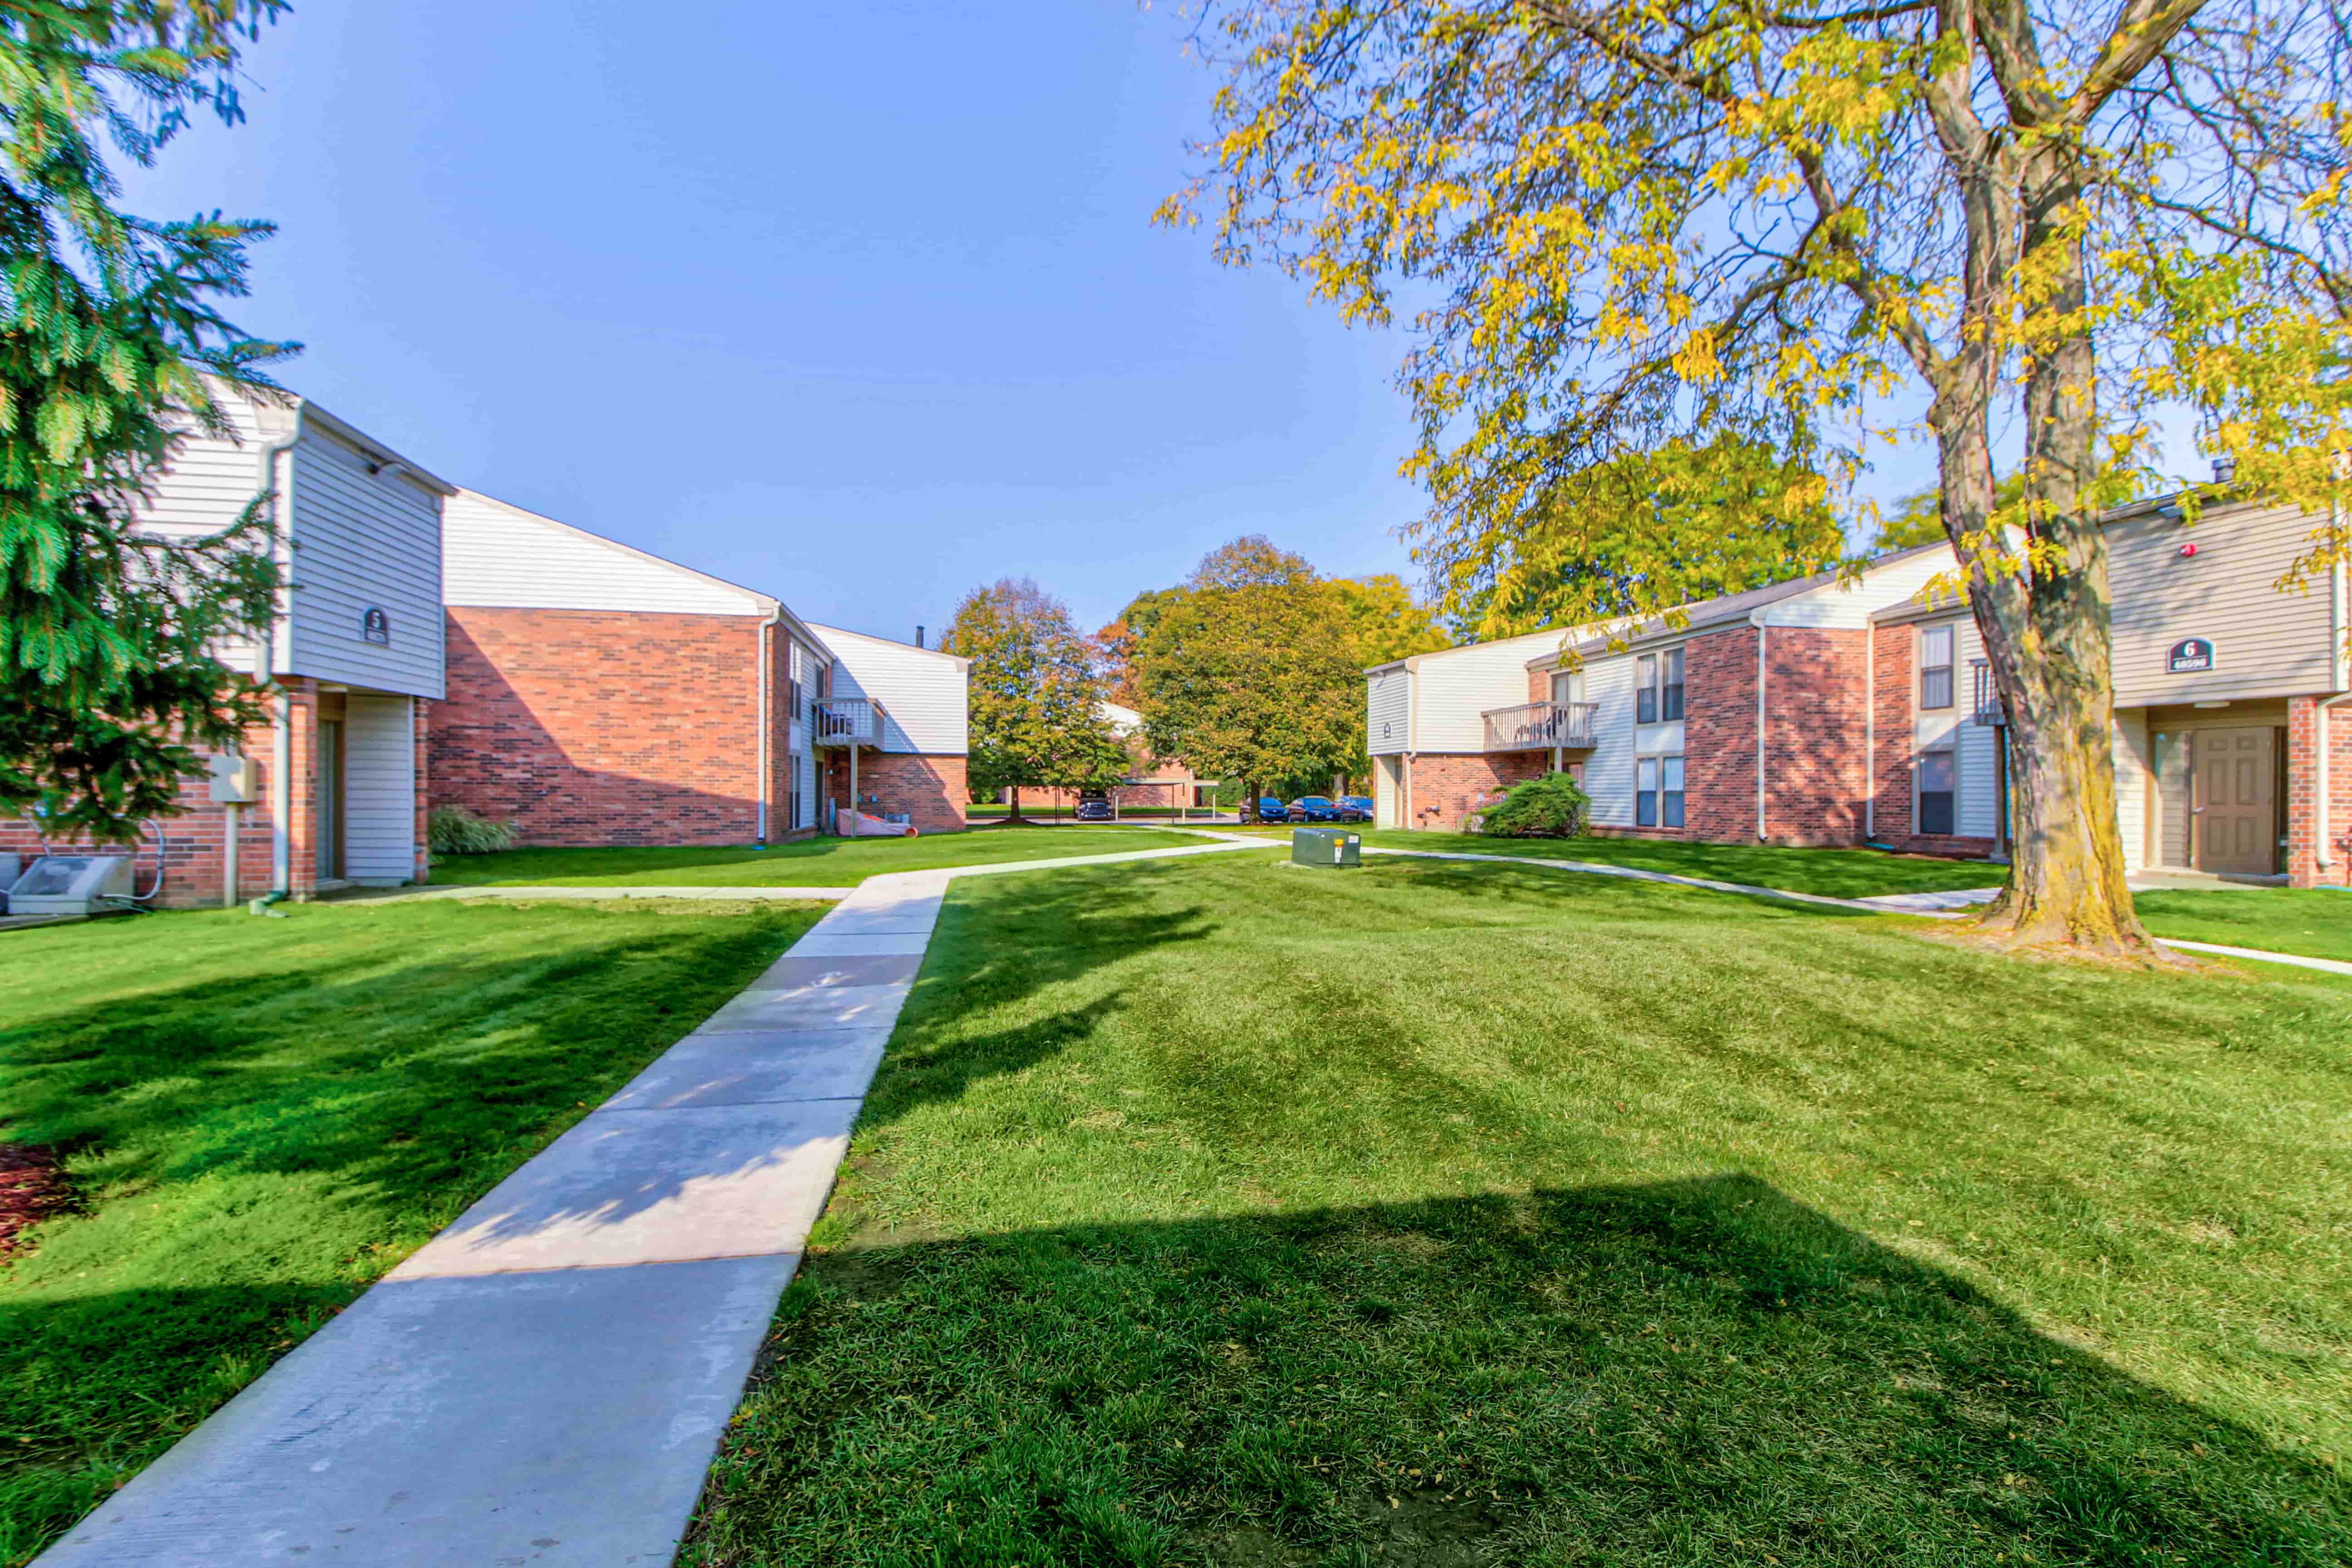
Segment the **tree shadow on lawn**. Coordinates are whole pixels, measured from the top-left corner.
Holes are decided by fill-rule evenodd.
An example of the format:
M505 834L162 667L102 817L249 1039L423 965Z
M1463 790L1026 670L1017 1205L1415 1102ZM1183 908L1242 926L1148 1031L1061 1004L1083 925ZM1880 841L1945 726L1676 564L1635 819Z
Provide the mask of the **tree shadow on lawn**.
M787 1296L760 1373L707 1490L683 1563L1210 1563L1228 1565L1552 1563L2340 1563L2352 1550L2352 1493L2331 1470L2048 1337L1969 1285L1837 1226L1750 1176L1157 1224L1094 1226L834 1253L814 1258Z
M763 914L719 918L595 915L585 938L574 915L563 924L568 940L398 965L361 954L346 971L315 966L215 978L28 1017L0 1034L0 1125L67 1149L88 1201L87 1211L44 1225L31 1251L0 1270L0 1540L28 1543L67 1527L106 1488L146 1461L754 977L806 921ZM401 929L418 946L483 932L482 912L424 905ZM529 913L499 909L488 918L527 936ZM367 911L334 918L364 921L399 918Z

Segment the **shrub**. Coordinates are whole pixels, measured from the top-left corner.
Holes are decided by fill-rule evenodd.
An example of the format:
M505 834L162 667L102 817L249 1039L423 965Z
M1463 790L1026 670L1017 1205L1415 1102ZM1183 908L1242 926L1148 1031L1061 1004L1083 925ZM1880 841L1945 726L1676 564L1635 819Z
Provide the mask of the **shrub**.
M1488 836L1548 837L1573 837L1582 835L1590 825L1591 800L1572 777L1565 772L1552 772L1525 781L1511 788L1502 800L1480 812L1472 830Z
M513 847L518 835L512 823L489 821L458 807L446 806L431 809L427 821L429 847L434 855L456 855L496 852Z

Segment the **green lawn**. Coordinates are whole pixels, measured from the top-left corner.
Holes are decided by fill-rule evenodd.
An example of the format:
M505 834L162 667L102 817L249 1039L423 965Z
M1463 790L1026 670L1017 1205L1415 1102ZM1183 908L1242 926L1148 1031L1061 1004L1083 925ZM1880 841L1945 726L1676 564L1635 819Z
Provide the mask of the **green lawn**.
M2342 1564L2352 1552L2352 983L2247 967L2183 976L2005 960L1937 939L1926 924L1493 865L1386 861L1345 873L1215 858L959 883L856 1138L852 1158L707 1494L686 1563L1740 1564Z
M32 1251L0 1268L0 1563L19 1564L751 979L823 912L821 904L645 903L612 906L427 904L377 909L297 906L284 921L194 912L0 935L0 1140L63 1147L85 1211L40 1227Z
M1034 831L1003 827L910 839L847 839L826 837L769 847L580 849L521 849L487 855L444 857L433 866L433 883L470 885L840 886L854 886L874 874L1173 847L1197 847L1210 841L1161 829L1109 825Z
M1370 830L1363 834L1367 845L1432 852L1499 854L1587 862L1838 897L1998 886L2005 881L2006 866L1864 850L1705 843L1590 836L1569 840L1498 838L1420 831ZM1286 839L1289 828L1250 830Z
M2332 890L2289 890L2281 887L2150 891L2136 894L2135 903L2146 925L2159 936L2352 962L2352 893Z

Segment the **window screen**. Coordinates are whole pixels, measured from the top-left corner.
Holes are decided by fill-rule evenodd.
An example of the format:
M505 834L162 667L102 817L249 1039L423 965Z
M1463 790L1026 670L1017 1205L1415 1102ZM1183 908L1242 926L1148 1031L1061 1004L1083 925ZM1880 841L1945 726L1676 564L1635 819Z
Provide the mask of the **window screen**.
M1953 661L1954 630L1950 624L1924 628L1920 636L1921 664L1920 706L1923 710L1946 709L1953 706Z
M1948 835L1955 832L1956 758L1950 751L1927 752L1920 757L1918 770L1919 833Z
M1660 716L1663 721L1672 722L1683 719L1685 716L1684 650L1676 647L1663 655L1663 686L1660 704Z

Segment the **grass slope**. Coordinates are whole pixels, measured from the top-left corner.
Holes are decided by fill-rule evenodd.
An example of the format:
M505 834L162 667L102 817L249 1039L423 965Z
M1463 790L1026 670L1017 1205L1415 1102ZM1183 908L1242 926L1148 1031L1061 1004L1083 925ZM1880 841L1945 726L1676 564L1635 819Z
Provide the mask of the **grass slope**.
M1520 856L1602 863L1822 895L1846 897L1997 886L2005 880L2006 867L1859 849L1808 848L1596 837L1568 840L1494 838L1454 833L1375 830L1364 833L1366 844L1397 849ZM1260 830L1286 839L1289 829Z
M1164 848L1197 847L1208 841L1198 835L1114 825L1051 831L1003 828L908 839L817 839L768 847L576 849L540 848L441 859L432 870L434 884L549 886L664 885L706 887L850 887L875 874Z
M2280 887L2152 891L2136 894L2135 904L2149 930L2158 936L2352 962L2352 893L2332 890L2290 890Z
M64 1146L86 1210L39 1228L32 1252L0 1269L0 1563L20 1563L742 986L822 912L818 904L647 904L611 906L415 904L369 910L303 905L281 921L209 912L37 929L2 936L10 984L0 989L0 1138Z
M2014 963L1922 936L1922 925L1500 866L1389 862L1334 873L1240 857L959 883L856 1135L852 1161L707 1494L688 1563L1696 1564L2337 1563L2352 1555L2352 1497L2337 1469L2352 1441L2351 984L2247 970L2179 977Z

